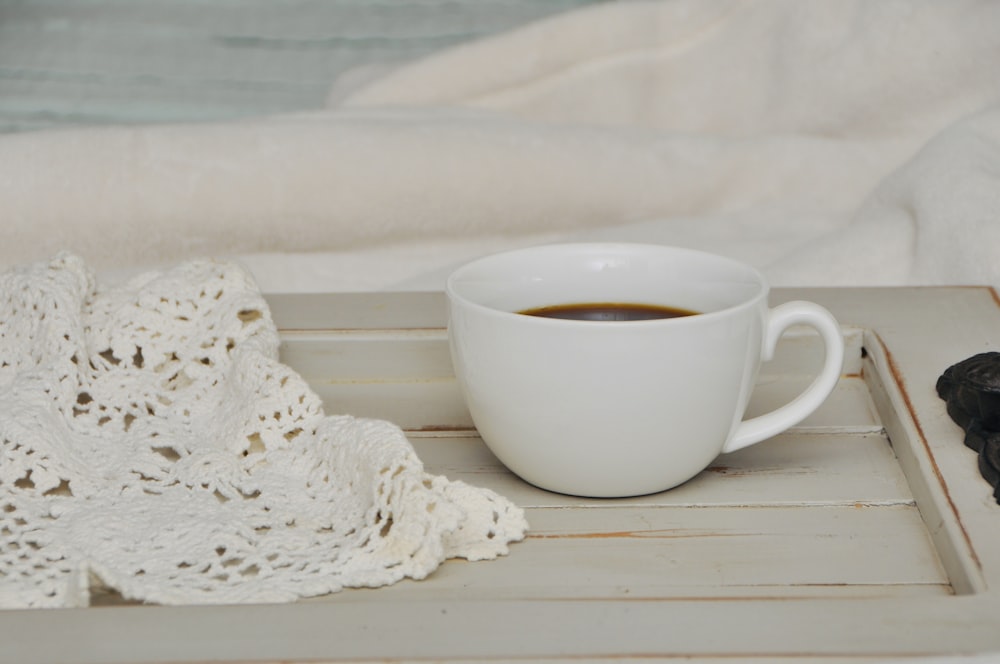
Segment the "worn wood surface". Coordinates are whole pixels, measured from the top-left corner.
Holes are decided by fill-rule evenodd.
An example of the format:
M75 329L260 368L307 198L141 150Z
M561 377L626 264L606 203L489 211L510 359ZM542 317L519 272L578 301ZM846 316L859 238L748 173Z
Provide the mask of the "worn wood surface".
M9 611L0 616L1 660L24 662L433 660L565 660L691 657L706 662L741 658L790 661L896 661L919 656L1000 651L1000 510L933 388L940 371L963 357L1000 346L1000 311L995 294L986 288L776 290L771 303L798 297L829 306L843 324L848 351L844 374L834 396L803 424L762 444L719 458L708 470L681 487L657 495L619 500L576 499L539 490L510 475L477 438L455 388L446 346L444 299L440 293L271 296L272 311L283 330L283 359L302 372L325 398L328 411L381 416L403 424L428 470L497 490L526 508L532 531L507 557L489 562L448 561L430 578L375 590L352 590L291 605L223 607L108 606L66 611ZM751 408L764 411L800 390L812 370L819 344L811 332L797 331L781 342L779 355L764 367Z

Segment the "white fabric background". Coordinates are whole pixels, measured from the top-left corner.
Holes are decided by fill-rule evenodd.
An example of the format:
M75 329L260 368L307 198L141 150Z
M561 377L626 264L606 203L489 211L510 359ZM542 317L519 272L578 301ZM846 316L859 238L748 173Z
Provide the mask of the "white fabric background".
M362 72L332 83L328 109L229 122L47 131L0 136L0 182L5 231L0 261L8 265L71 248L111 276L197 255L237 256L251 268L265 290L313 291L438 287L449 268L474 256L514 246L565 239L640 240L699 247L742 258L762 268L776 285L849 285L1000 282L997 264L1000 155L1000 76L1000 4L984 1L887 0L880 2L665 0L596 5L445 51L375 78Z

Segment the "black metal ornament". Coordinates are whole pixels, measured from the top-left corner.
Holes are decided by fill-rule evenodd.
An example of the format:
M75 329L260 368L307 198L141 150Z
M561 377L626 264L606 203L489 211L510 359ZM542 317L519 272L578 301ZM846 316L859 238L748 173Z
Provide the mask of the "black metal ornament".
M939 378L936 385L937 394L946 401L948 415L966 432L964 444L978 453L978 465L981 474L994 489L994 497L1000 504L1000 352L985 352L968 358L949 367Z

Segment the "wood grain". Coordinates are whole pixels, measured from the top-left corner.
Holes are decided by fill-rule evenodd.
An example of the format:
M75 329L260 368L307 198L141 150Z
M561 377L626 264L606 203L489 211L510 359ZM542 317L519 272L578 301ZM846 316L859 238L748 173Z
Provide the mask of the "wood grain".
M491 562L448 561L428 578L379 589L354 589L289 605L216 607L108 606L66 611L7 611L0 617L1 661L35 662L236 661L589 661L688 658L698 661L885 662L919 656L999 652L1000 510L977 475L974 455L962 445L962 430L950 421L932 387L938 373L957 359L1000 345L1000 310L993 292L987 288L778 290L771 302L808 298L829 307L843 324L851 358L835 395L811 421L755 446L722 457L695 479L666 493L620 500L582 499L542 491L519 480L497 461L467 423L452 429L436 426L463 411L444 348L445 310L441 294L270 296L272 311L284 331L283 358L299 369L331 403L384 408L384 414L410 418L409 437L428 470L501 492L525 508L532 530L506 557ZM754 408L767 408L795 392L807 378L812 338L793 335L781 357L762 373Z

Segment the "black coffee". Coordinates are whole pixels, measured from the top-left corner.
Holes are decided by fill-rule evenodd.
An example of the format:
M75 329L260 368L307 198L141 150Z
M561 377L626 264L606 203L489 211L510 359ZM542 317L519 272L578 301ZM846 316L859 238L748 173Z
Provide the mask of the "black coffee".
M679 308L657 305L629 303L602 302L598 303L580 303L555 305L528 309L517 312L526 315L540 317L571 320L607 322L640 321L675 318L695 315L699 312Z

